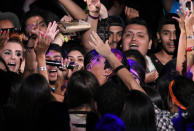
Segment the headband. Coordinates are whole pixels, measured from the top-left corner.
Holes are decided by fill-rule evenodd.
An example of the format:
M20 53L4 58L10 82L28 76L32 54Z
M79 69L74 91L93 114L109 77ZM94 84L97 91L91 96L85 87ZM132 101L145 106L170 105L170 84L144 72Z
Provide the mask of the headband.
M187 110L187 108L180 103L174 95L172 89L172 87L175 81L173 80L172 80L169 85L169 89L170 95L172 99L173 102L182 109L185 110Z

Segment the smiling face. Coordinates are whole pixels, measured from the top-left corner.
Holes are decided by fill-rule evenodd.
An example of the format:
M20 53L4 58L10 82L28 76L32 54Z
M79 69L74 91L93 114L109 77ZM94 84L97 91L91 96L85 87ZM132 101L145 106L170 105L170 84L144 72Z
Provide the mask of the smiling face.
M123 49L123 51L126 51L132 49L138 50L143 56L145 56L148 50L149 49L151 48L152 40L149 39L147 28L145 26L137 24L132 24L128 25L125 29L125 31L122 38L123 39L122 43Z
M157 33L157 37L160 41L161 40L162 45L162 49L168 54L173 55L174 51L175 51L175 47L176 33L176 29L174 24L167 24L163 26L160 32Z
M47 69L48 73L49 82L53 83L56 82L57 78L57 73L58 69L57 66L55 66L47 65ZM58 61L61 62L62 58L61 54L59 54L61 53L54 50L49 50L49 51L46 55L46 60Z
M20 43L16 42L10 42L8 41L2 49L1 48L0 54L2 58L3 58L9 69L11 71L18 73L20 67L21 61L23 58L23 49Z
M73 50L69 52L67 56L68 60L71 62L73 62L77 65L79 65L78 70L80 70L84 68L84 57L81 53L81 52L77 50Z

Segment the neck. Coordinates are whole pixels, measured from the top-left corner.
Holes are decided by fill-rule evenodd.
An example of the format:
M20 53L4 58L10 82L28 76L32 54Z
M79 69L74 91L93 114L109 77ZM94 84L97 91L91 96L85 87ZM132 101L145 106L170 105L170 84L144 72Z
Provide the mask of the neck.
M167 51L162 50L160 52L156 53L157 58L158 58L163 65L164 65L171 60L172 60L173 56L174 55L169 55L169 54L165 52Z

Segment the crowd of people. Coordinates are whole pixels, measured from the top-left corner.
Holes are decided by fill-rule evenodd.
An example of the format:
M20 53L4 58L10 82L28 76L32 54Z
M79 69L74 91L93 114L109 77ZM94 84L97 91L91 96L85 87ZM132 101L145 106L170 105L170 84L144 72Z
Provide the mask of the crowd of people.
M41 0L24 0L17 3L20 5L16 8L10 6L5 2L0 10L0 78L1 82L0 101L0 129L5 130L32 130L87 131L194 131L194 0L148 0L144 1L136 0L54 0L49 1Z

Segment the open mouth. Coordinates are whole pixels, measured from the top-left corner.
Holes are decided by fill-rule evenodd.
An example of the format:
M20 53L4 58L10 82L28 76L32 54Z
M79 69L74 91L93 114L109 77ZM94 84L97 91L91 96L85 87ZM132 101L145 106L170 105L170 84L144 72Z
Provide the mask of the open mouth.
M10 71L14 71L16 66L16 63L14 62L10 62L6 65L8 66Z
M8 66L12 66L15 67L16 65L16 63L8 63Z
M138 49L138 45L136 44L131 44L130 47L130 49Z
M49 70L49 74L50 76L54 76L57 75L57 70Z

